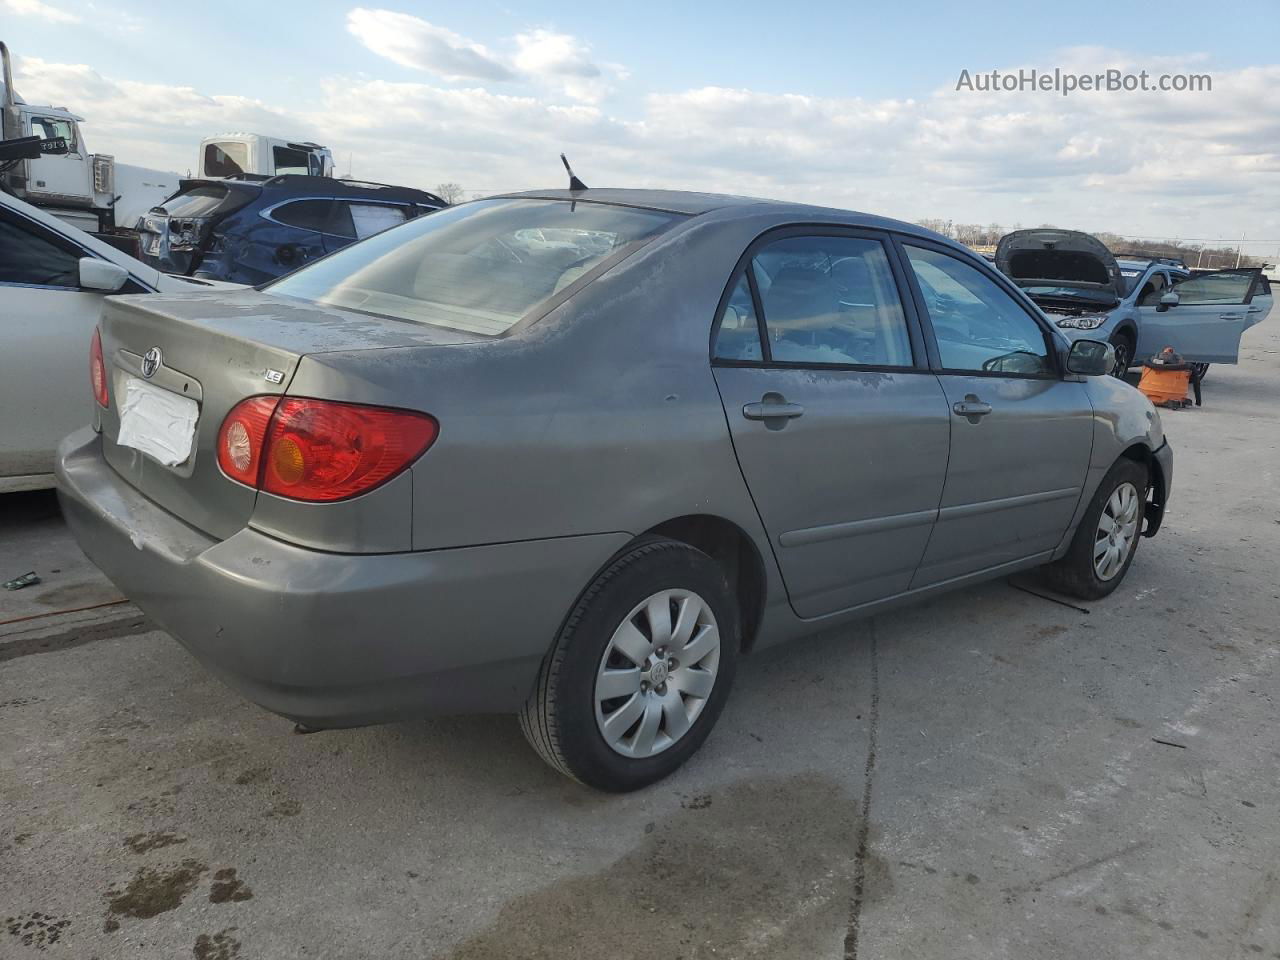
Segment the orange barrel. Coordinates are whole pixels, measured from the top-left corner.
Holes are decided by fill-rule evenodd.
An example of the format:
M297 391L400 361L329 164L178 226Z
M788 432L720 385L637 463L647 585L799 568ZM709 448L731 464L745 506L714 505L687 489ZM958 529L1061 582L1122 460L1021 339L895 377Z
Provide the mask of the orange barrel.
M1187 392L1190 385L1192 366L1184 361L1171 347L1166 347L1160 354L1144 362L1138 389L1155 405L1182 405L1187 403Z

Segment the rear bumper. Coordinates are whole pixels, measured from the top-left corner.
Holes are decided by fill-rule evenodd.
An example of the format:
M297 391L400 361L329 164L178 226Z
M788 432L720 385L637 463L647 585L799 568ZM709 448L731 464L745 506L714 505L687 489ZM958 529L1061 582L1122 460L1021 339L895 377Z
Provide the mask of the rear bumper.
M84 551L122 591L210 669L247 698L278 714L315 726L350 726L430 713L514 712L531 690L540 662L579 592L629 535L618 533L401 554L353 555L324 553L287 544L247 527L221 542L208 537L146 499L113 471L102 456L100 437L87 427L63 441L57 456L58 489L66 519Z
M1151 498L1145 510L1146 520L1143 536L1153 537L1160 529L1171 492L1173 475L1173 451L1167 440L1153 454L1156 468L1153 472Z

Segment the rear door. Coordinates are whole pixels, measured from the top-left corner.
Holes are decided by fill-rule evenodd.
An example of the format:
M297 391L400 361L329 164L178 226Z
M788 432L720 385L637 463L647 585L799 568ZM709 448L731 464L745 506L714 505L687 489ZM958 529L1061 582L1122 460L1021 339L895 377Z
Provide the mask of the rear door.
M1260 270L1243 268L1193 274L1179 279L1175 274L1171 290L1179 295L1179 302L1172 306L1160 305L1158 293L1144 297L1139 304L1140 322L1137 358L1142 361L1170 346L1188 362L1207 363L1238 363L1239 343L1244 330L1264 317L1270 308L1270 298Z
M1092 449L1093 412L1084 383L1065 380L1059 374L1057 352L1046 326L1010 292L997 274L939 245L912 239L900 245L911 275L937 375L946 397L950 426L950 458L937 523L912 587L921 587L1026 559L1055 549L1068 528L1082 491Z
M327 198L301 198L277 204L262 212L262 216L274 225L280 225L291 229L256 229L250 235L254 244L264 246L267 257L280 267L270 275L275 276L290 272L325 255L326 249L323 232L332 212L335 201Z
M779 563L793 609L802 617L815 617L904 592L925 550L943 487L948 449L949 418L941 387L927 368L923 340L911 306L899 295L902 279L885 236L871 231L796 229L766 234L748 251L726 291L713 344L713 366L739 462Z

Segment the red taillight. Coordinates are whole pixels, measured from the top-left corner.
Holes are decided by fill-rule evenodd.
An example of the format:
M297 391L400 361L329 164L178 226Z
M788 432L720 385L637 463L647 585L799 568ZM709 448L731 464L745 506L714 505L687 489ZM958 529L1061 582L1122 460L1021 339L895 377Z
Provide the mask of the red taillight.
M341 500L363 493L394 477L420 456L435 441L439 427L434 418L422 413L304 398L282 398L264 396L245 399L228 414L218 433L218 462L231 478L282 497L313 502Z
M255 487L259 486L261 457L268 425L279 401L279 397L269 396L250 397L236 405L228 414L220 427L217 444L217 460L223 471L234 480Z
M92 389L96 401L101 407L105 408L109 406L107 383L107 377L101 340L100 331L95 327L91 344L90 373Z

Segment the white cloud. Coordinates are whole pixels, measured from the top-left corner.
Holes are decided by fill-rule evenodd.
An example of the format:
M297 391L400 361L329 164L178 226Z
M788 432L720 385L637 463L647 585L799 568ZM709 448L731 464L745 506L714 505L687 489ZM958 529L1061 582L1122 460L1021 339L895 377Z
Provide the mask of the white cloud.
M29 16L57 23L73 23L80 22L80 16L37 0L0 0L0 9L18 16Z
M517 47L513 60L516 69L527 77L561 91L573 99L591 103L599 102L612 92L611 79L625 79L626 72L616 65L602 66L593 61L589 47L574 36L543 29L536 29L530 32L518 34L514 39Z
M24 94L34 102L60 102L88 117L90 146L131 162L183 170L193 164L198 139L232 128L318 140L333 147L343 170L351 153L357 176L429 188L442 181L460 181L470 194L563 184L558 153L566 151L580 176L594 186L654 186L771 196L859 209L901 218L940 217L966 222L1028 223L1169 236L1280 236L1280 117L1270 103L1280 82L1280 64L1215 72L1212 94L977 94L944 89L915 100L817 97L711 86L640 98L624 113L587 99L566 102L549 86L482 88L333 77L311 99L292 108L198 89L105 78L86 67L24 59L19 74ZM511 67L522 75L603 81L609 74L589 75L585 52L571 43L534 46L539 57ZM1126 61L1122 55L1091 51L1090 68Z
M511 70L485 48L445 28L434 25L414 16L382 9L355 8L348 13L347 29L374 53L406 67L432 72L446 79L507 80L513 77Z

